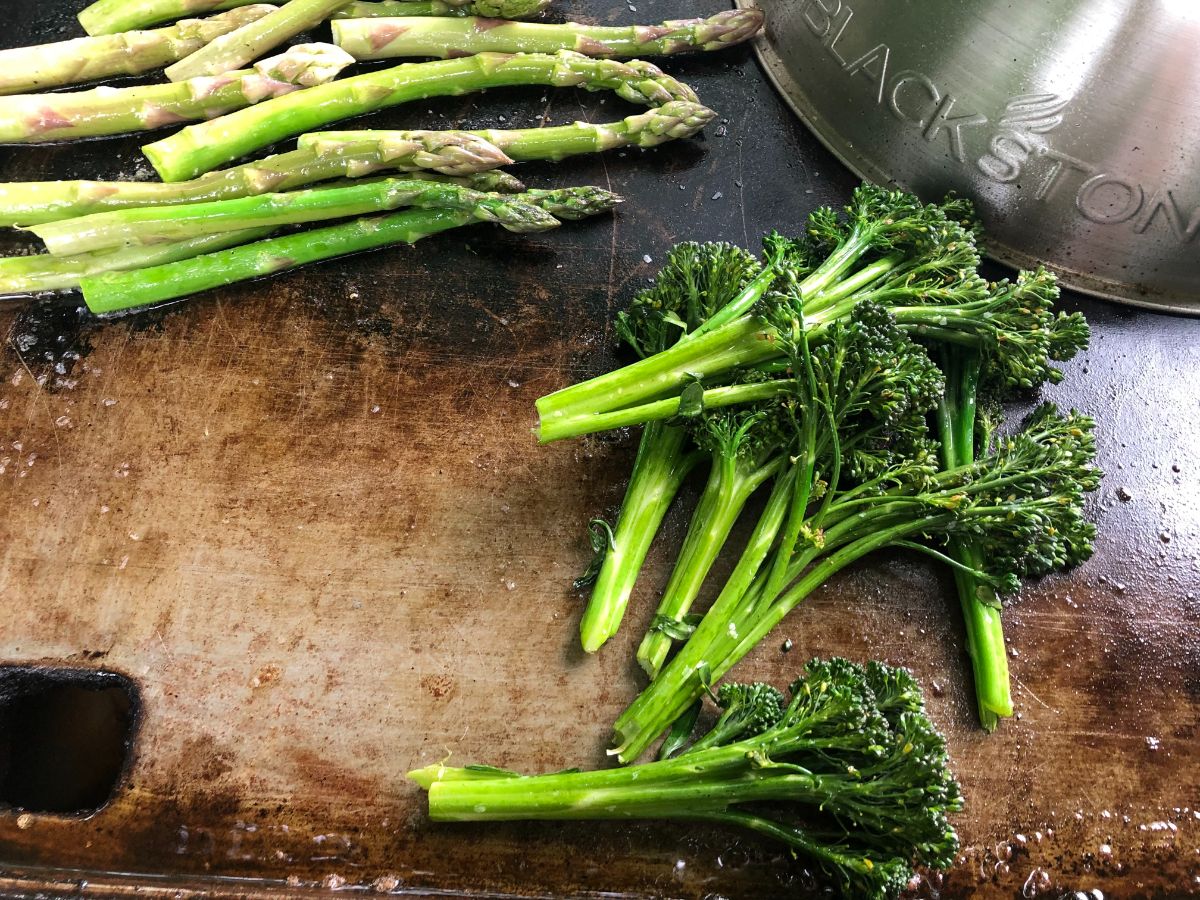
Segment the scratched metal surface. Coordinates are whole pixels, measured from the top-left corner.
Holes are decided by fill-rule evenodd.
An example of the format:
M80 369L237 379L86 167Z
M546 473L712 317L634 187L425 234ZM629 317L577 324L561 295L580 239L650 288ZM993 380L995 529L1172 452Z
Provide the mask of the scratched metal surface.
M526 169L529 182L609 184L629 198L619 215L527 239L481 228L209 294L169 309L105 324L78 314L73 303L0 306L0 598L0 661L111 668L139 683L143 713L130 774L113 803L87 820L0 811L0 895L276 896L353 885L420 894L731 897L810 895L802 870L774 848L730 833L665 825L431 826L404 771L446 756L531 770L602 764L609 723L640 686L629 661L685 521L673 512L622 635L594 659L575 649L579 599L566 586L584 563L583 522L618 503L634 445L627 436L537 448L529 432L537 395L614 364L609 314L650 274L672 242L684 238L753 241L769 227L795 228L814 205L843 200L853 182L774 96L747 52L673 65L727 121L700 140L649 152ZM808 655L836 653L911 665L928 687L933 715L948 734L969 804L958 820L965 854L941 886L922 883L920 897L987 898L1098 889L1108 898L1169 898L1200 892L1200 753L1196 748L1200 685L1200 488L1197 481L1200 323L1070 298L1094 322L1095 343L1052 397L1097 413L1105 481L1093 508L1102 528L1096 558L1071 575L1031 586L1008 616L1020 717L989 738L974 728L951 585L940 571L902 554L877 558L831 582L740 668L742 673L785 683ZM375 117L397 125L602 120L618 106L597 96L532 89L450 100ZM0 148L4 179L129 175L139 167L135 140L65 148ZM6 45L73 34L66 0L9 5ZM633 19L628 7L592 2L573 12L598 22ZM637 3L639 19L683 15L685 2ZM3 236L5 252L33 246L19 236Z

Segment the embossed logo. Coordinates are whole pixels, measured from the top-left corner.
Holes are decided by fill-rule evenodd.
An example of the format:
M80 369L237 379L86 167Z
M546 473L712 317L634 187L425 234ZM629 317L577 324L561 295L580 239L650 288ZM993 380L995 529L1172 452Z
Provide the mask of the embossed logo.
M1089 222L1104 224L1128 223L1133 233L1144 234L1157 222L1156 233L1169 233L1182 243L1191 242L1200 232L1200 204L1190 207L1169 187L1143 185L1134 180L1098 170L1096 166L1056 150L1045 137L1063 124L1071 98L1048 92L1024 94L1010 98L993 129L985 129L991 120L968 98L950 91L944 83L917 69L895 69L896 52L885 42L869 47L853 29L854 9L842 0L803 0L797 12L826 55L836 64L849 81L868 89L874 102L903 122L910 123L926 142L943 146L954 159L996 183L1011 184L1023 176L1033 179L1035 200L1049 202L1065 184L1075 191L1074 210Z
M1023 166L1035 148L1036 136L1048 133L1058 127L1063 121L1062 112L1068 101L1051 92L1017 96L1010 100L989 143L989 152L978 159L977 168L986 176L996 181L1005 183L1014 181L1020 176Z

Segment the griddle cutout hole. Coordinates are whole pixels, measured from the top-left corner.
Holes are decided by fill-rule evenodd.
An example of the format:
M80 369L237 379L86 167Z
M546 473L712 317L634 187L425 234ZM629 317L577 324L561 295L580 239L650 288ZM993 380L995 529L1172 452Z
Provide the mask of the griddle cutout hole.
M128 679L115 673L80 670L0 666L0 808L43 813L84 815L96 812L111 799L125 771L132 746L138 702L135 686Z

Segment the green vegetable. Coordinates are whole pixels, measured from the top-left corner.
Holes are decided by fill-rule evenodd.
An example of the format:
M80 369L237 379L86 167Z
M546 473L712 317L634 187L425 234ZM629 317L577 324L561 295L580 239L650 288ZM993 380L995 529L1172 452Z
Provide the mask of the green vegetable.
M690 449L686 428L658 421L645 426L616 527L580 625L581 641L586 652L594 652L616 633L627 606L639 572L666 513L687 474L708 454ZM617 332L640 356L654 355L682 338L721 308L762 283L754 281L761 268L751 254L727 244L700 244L688 242L674 247L653 286L637 296L630 310L617 316Z
M431 235L487 218L493 220L503 217L509 229L543 230L556 224L553 215L569 217L596 213L616 203L620 198L593 188L570 188L561 190L491 198L487 209L419 209L371 218L363 218L320 229L265 240L178 262L129 272L114 272L82 278L83 297L92 313L106 313L150 305L256 277L275 274L304 264L398 243L412 243ZM503 214L496 209L498 201L504 205Z
M135 75L156 69L187 56L218 37L264 16L277 8L266 4L254 4L205 19L187 19L167 28L77 39L0 51L0 94L28 93L120 75Z
M167 68L164 73L170 81L176 82L233 71L255 60L299 34L321 23L343 4L345 0L285 0L284 4L269 14L232 32L219 37Z
M945 744L924 712L920 691L907 672L873 663L865 668L841 659L811 661L791 688L791 701L782 710L779 693L762 686L728 688L721 694L728 707L712 732L680 756L621 769L532 776L434 765L408 774L428 792L430 817L435 821L669 819L711 822L744 828L787 846L819 868L843 896L857 900L895 898L911 878L914 866L945 868L952 864L959 843L947 816L962 807L961 792L950 771Z
M544 11L550 6L551 0L462 0L378 0L374 2L363 2L350 2L335 13L333 19L349 19L391 17L434 16L461 16L472 15L502 19L520 19L533 17Z
M1056 368L1040 367L1037 384L1031 384L1027 373L1010 373L1005 368L1005 358L949 343L941 349L941 364L946 376L946 390L936 409L942 467L949 469L970 464L993 443L999 414L994 410L982 416L977 414L981 382L994 404L1016 386L1036 387L1043 381L1057 382L1062 376ZM1013 715L1007 651L1001 620L1001 603L994 587L974 574L984 567L985 548L965 536L948 541L948 555L960 565L954 568L954 576L966 626L968 652L972 662L979 717L985 730L995 730L1000 718ZM1057 361L1069 359L1088 344L1088 325L1081 315L1077 313L1046 321L1047 359ZM1059 292L1054 278L1042 270L1022 274L1014 285L1002 284L997 290L1010 291L1028 308L1050 310Z
M975 576L999 591L1012 591L1018 577L1039 574L1078 563L1089 555L1095 528L1082 517L1083 494L1097 487L1091 420L1075 413L1064 416L1048 405L1039 409L1016 434L1002 437L972 464L935 473L930 457L912 452L838 489L833 467L847 464L835 432L823 435L833 454L804 452L795 484L807 487L784 500L774 494L732 577L687 642L650 685L616 721L617 754L625 763L636 759L704 690L700 672L719 678L756 645L786 615L834 573L871 552L887 546L917 547L945 560L935 545L961 535L978 547L983 562ZM868 446L867 464L878 465L877 447Z
M495 222L515 231L539 230L536 214L524 204L512 202L507 195L482 193L446 183L398 178L383 178L285 193L273 193L215 202L121 210L33 226L32 230L54 255L71 255L126 246L149 245L186 240L208 234L260 227L277 227L384 212L406 206L465 210L481 221ZM611 193L578 188L571 196L586 206L597 202L602 209L611 208ZM548 213L544 226L553 228L555 223Z
M699 132L715 117L715 113L699 104L687 101L673 101L614 123L576 122L568 125L523 129L487 129L470 132L442 132L442 134L470 134L494 146L513 161L560 160L570 156L605 151L630 146L649 148L671 140L689 137ZM298 138L297 147L314 151L321 156L357 153L372 146L385 159L406 143L413 132L397 131L338 131L307 133Z
M1053 318L1045 307L1030 309L1009 292L992 292L976 272L979 258L972 233L955 218L964 211L964 204L927 205L906 194L865 185L856 191L845 222L829 209L813 214L806 239L790 243L773 240L771 252L781 273L793 283L792 292L803 299L805 327L812 342L820 342L827 330L865 300L887 306L904 331L934 341L978 348L1002 358L1010 378L1021 384L1038 383L1047 367L1045 332ZM683 388L698 379L716 388L736 370L786 362L786 338L772 319L778 312L786 329L793 318L784 305L760 303L739 314L714 317L694 339L625 367L539 399L539 439L546 442L614 427L614 420L628 424L675 415ZM769 390L759 386L744 391L756 397Z
M647 62L598 60L565 51L557 54L479 54L468 58L408 64L359 75L309 89L302 97L283 97L200 124L193 125L168 138L142 148L164 181L184 181L292 135L316 129L335 121L414 100L513 85L579 86L589 90L612 90L625 100L657 107L673 100L697 101L693 91Z
M659 604L654 624L642 640L637 652L637 660L652 679L657 675L673 645L673 628L684 621L702 586L750 496L780 470L792 448L794 433L789 427L782 407L750 406L704 414L692 430L696 442L710 457L709 477L691 521L680 552Z
M766 242L766 267L742 294L692 323L683 339L650 348L639 362L540 399L541 440L639 424L689 423L695 431L717 422L716 466L640 658L655 680L616 722L617 753L624 763L635 759L777 623L832 574L876 549L889 546L916 549L950 565L959 581L982 709L994 714L1010 708L997 596L1014 593L1021 578L1072 565L1088 557L1095 528L1082 517L1083 495L1097 486L1091 419L1042 407L1017 434L1001 436L973 424L978 364L990 380L1008 390L1031 388L1061 376L1053 366L1087 343L1083 318L1054 313L1055 279L1042 269L996 285L982 280L969 206L957 201L928 206L904 194L863 185L843 219L830 209L814 212L804 238L790 241L773 234ZM716 504L720 460L737 460L745 424L766 425L769 439L751 442L750 472L763 459L778 459L770 494L736 565L705 616L689 615L690 603L744 499ZM927 419L936 407L943 441L941 465ZM925 348L946 361L948 384ZM673 641L684 642L674 659L662 666ZM652 321L681 328L669 312Z
M328 44L296 45L284 53L256 64L252 69L175 84L157 84L117 89L104 87L78 92L14 95L0 98L0 143L27 143L56 141L152 130L186 121L219 115L331 80L354 59L340 49Z
M88 35L106 35L131 31L160 23L198 14L247 6L256 0L98 0L79 13L78 18ZM525 18L538 14L548 7L550 0L477 0L473 2L461 0L382 0L382 2L350 2L339 8L334 17L357 18L388 16L423 16L476 15L510 19Z
M575 23L555 24L509 22L472 18L376 18L335 20L332 24L334 41L358 60L416 57L448 58L482 52L545 53L568 50L596 57L641 57L723 49L744 42L759 32L763 23L763 13L755 9L726 10L709 17L668 21L659 25L599 26Z
M358 177L386 171L400 171L410 178L464 176L469 187L484 191L519 192L525 188L516 178L493 168L511 161L502 151L480 138L463 132L402 132L404 137L391 143L346 147L327 153L301 149L250 162L234 168L213 172L191 181L174 183L121 181L102 182L78 181L0 183L0 226L29 226L116 210L215 201L290 190L330 179Z
M209 235L180 242L69 256L33 255L0 259L0 295L27 294L76 289L84 277L105 272L146 268L193 257L256 240L269 235L271 228L259 228L250 230Z

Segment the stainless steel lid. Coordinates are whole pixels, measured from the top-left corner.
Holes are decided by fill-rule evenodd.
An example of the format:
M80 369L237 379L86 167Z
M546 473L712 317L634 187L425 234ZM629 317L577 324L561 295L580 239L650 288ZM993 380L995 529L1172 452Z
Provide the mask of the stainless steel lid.
M857 174L874 181L897 184L931 200L953 190L976 201L987 232L989 256L1020 268L1043 262L1073 288L1124 303L1200 315L1200 0L802 0L738 0L765 10L768 28L756 46L762 63L782 94L820 139Z

